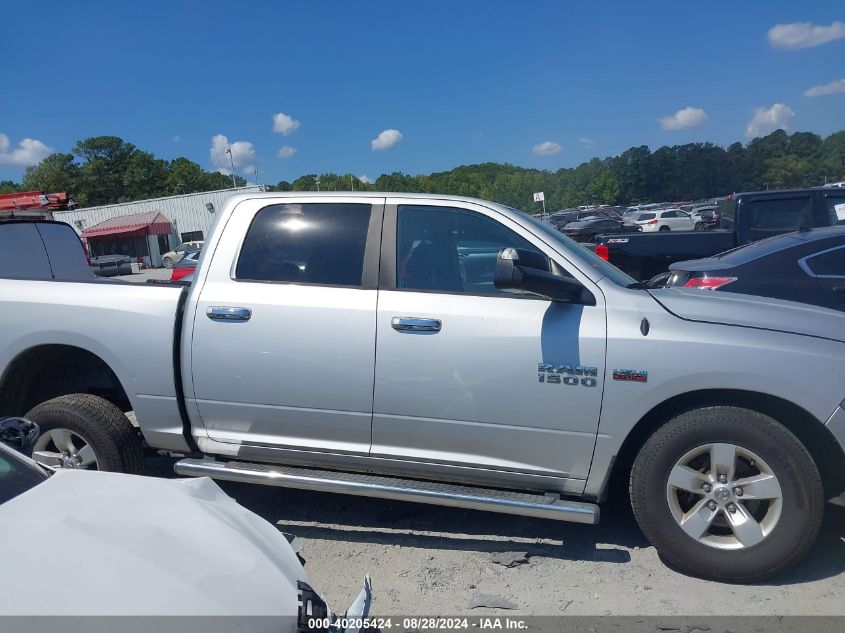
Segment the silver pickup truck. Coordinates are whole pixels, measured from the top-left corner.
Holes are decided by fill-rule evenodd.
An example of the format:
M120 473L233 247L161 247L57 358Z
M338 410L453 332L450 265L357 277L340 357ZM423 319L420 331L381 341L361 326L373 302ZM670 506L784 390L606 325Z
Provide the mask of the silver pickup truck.
M599 504L611 489L629 487L633 510L643 531L667 560L690 573L728 581L754 581L773 575L799 560L816 539L827 500L845 490L845 314L795 303L682 289L648 290L580 245L520 212L493 203L450 196L312 193L235 195L219 213L190 287L0 278L0 416L26 414L46 431L33 451L37 459L55 467L139 472L145 446L184 455L175 468L180 474L439 504L585 523L599 522ZM124 415L132 410L139 429Z

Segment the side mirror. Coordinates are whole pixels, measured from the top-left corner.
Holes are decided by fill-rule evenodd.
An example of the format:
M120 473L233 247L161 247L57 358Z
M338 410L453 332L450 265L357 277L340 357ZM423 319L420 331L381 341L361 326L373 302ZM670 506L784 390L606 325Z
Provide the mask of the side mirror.
M573 279L556 275L550 272L548 261L545 257L532 251L512 248L505 248L498 253L494 278L494 285L497 289L509 292L535 294L555 302L572 303L583 303L584 288L580 283Z

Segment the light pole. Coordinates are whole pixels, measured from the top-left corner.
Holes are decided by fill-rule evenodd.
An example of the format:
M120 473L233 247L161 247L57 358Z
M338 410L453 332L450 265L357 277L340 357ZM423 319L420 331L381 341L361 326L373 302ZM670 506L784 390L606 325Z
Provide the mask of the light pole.
M317 190L319 193L320 189L320 177L318 174L314 179L317 187Z
M229 154L231 167L231 172L233 188L237 188L235 177L234 168L233 156L231 150L231 148L227 148L226 153Z

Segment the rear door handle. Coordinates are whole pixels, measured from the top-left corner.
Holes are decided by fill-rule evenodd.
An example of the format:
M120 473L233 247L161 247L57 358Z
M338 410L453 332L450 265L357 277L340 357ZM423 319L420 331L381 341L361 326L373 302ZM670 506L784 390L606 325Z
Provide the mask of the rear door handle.
M223 321L248 321L251 317L252 312L251 309L240 307L211 306L207 308L206 314L209 319Z
M391 323L394 330L401 331L419 331L440 332L442 324L440 320L435 319L412 317L393 317Z

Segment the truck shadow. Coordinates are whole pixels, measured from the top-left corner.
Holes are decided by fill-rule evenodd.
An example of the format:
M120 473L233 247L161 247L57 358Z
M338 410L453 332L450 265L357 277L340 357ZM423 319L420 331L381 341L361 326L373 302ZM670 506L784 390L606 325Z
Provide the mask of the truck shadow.
M529 557L541 557L566 561L591 561L622 564L631 562L630 549L652 547L640 532L624 494L601 505L601 523L595 526L396 501L227 482L218 482L227 493L245 507L261 516L282 531L302 538L357 543L366 543L448 551L453 550L484 552L526 552ZM809 583L845 573L845 508L827 504L824 524L816 545L802 562L785 574L758 584L762 586L779 586ZM148 457L145 475L174 478L172 458ZM673 573L672 566L667 563L667 573Z

